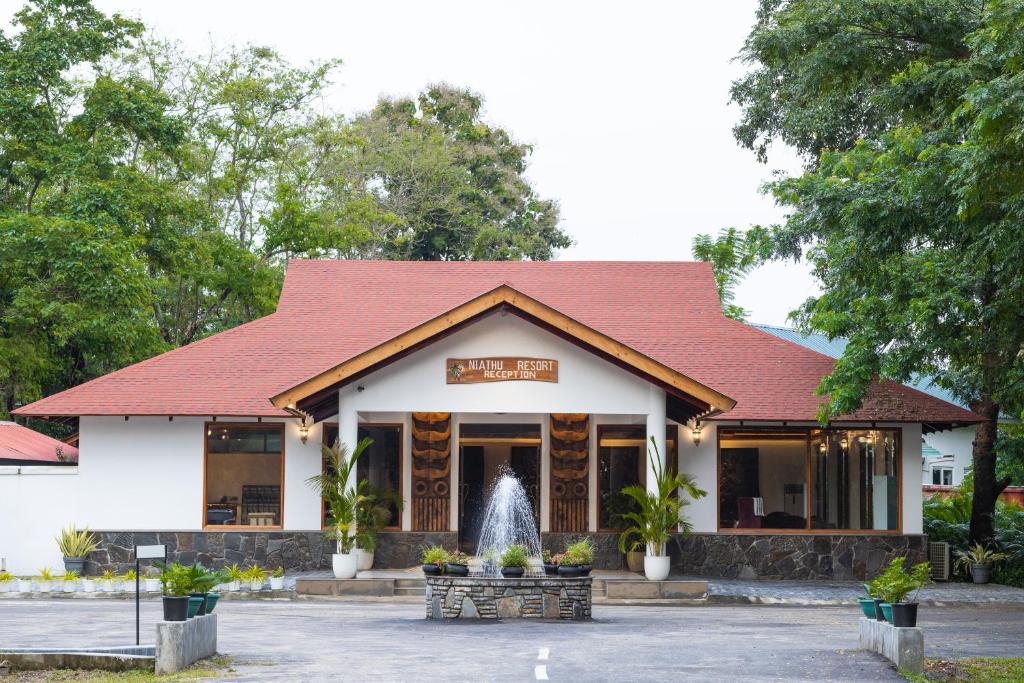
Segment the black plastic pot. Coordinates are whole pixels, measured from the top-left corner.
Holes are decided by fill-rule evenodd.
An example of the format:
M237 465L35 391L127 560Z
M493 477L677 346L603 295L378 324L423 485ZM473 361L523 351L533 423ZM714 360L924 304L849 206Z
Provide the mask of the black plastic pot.
M201 603L195 616L202 616L207 614L207 602L208 594L206 593L192 592L194 593L190 593L190 597L194 597L203 598Z
M588 565L580 565L580 576L589 576L592 570L592 565L586 564Z
M573 578L574 577L579 577L584 575L584 565L559 565L558 570L558 575L560 576Z
M543 564L545 575L552 576L558 575L558 565L554 564Z
M163 604L163 617L165 621L186 621L189 601L189 596L165 596L162 598Z
M450 563L445 565L445 574L456 576L468 576L469 573L469 569L468 565L462 564L454 564Z
M424 574L428 576L439 576L441 573L441 567L436 564L423 564L421 568Z
M918 603L892 603L891 607L892 619L892 625L896 627L915 627L917 621Z
M881 607L883 600L875 597L874 602L875 612L875 616L876 620L884 622L885 620L884 614Z
M507 578L519 577L523 576L524 572L525 571L523 567L503 567L501 570L503 576Z
M971 565L971 571L972 579L975 584L988 584L991 578L991 565L975 564Z

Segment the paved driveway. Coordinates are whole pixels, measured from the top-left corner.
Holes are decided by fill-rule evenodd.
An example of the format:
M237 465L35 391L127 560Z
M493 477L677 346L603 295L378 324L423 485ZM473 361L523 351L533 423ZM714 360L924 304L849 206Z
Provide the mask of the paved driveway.
M218 606L220 633L219 650L234 659L236 672L227 680L363 680L530 681L546 675L550 680L595 681L707 679L732 680L902 680L880 656L856 650L856 610L848 607L711 606L701 607L631 607L595 606L595 620L590 623L441 623L424 621L420 604L317 602L226 601ZM0 601L0 646L39 646L121 644L133 640L133 604L123 601L25 601ZM1006 655L1017 652L1024 637L1024 606L921 609L929 656ZM160 605L154 600L143 604L143 635L150 633Z

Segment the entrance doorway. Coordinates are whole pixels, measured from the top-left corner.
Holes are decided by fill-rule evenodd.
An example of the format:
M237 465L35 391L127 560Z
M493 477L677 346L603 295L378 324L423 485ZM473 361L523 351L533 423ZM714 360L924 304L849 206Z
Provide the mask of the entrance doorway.
M488 497L494 481L505 471L510 471L520 480L532 505L535 522L539 523L540 459L540 424L461 424L460 428L459 546L464 552L474 553L477 549Z

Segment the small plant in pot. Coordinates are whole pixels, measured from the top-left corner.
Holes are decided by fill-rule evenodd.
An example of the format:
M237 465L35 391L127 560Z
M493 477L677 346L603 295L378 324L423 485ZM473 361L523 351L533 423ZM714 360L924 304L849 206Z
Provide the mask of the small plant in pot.
M240 590L244 572L236 562L224 570L225 581L224 582L224 589L227 591L236 591Z
M337 439L332 447L324 445L322 449L325 465L323 472L307 479L307 484L316 491L325 502L330 510L333 522L324 536L337 540L337 552L332 557L332 568L336 579L353 579L358 571L358 557L356 551L358 516L360 507L366 505L369 497L366 492L368 484L366 480L360 480L353 488L348 484L354 474L358 459L373 442L370 438L363 438L350 456L347 448Z
M437 576L442 574L444 566L448 559L449 555L448 551L440 546L431 546L424 550L421 557L422 570L425 576Z
M119 576L120 580L121 588L124 592L134 593L136 590L136 582L137 574L135 570L129 569Z
M74 593L77 589L77 587L80 576L78 572L71 570L73 571L66 571L62 578L63 585L62 588L64 593Z
M992 565L997 562L1006 559L1007 555L992 550L980 543L976 543L967 550L959 550L956 554L956 568L970 573L974 584L987 584L991 578Z
M549 576L556 575L558 574L558 565L562 558L562 554L552 555L549 549L543 549L541 556L545 574Z
M911 627L916 626L918 606L916 599L921 588L930 582L930 562L923 562L913 566L909 571L904 568L905 558L899 557L892 560L883 573L871 584L883 601L880 606L886 619L895 627ZM913 598L907 601L907 597L913 592Z
M94 579L87 577L82 577L81 582L81 588L83 592L90 593L95 592L96 588L96 582Z
M284 569L282 566L278 566L273 572L270 578L270 586L271 590L283 590L284 584Z
M47 567L40 569L40 570L37 582L39 592L44 593L50 592L53 579L52 571Z
M5 592L11 592L13 586L17 585L15 577L6 570L2 570L0 573L0 593Z
M185 568L191 585L188 617L207 614L208 595L211 590L226 579L226 571L209 571L199 563L194 563L189 567Z
M101 592L113 592L115 589L116 576L113 571L109 569L104 569L100 578L99 584Z
M589 537L585 537L568 545L566 551L561 556L557 571L560 576L575 577L588 575L592 569L593 555L593 547Z
M645 487L638 485L627 486L621 491L636 502L636 509L622 514L622 518L631 525L621 532L619 540L620 551L626 552L627 547L638 547L641 543L648 549L644 559L644 572L647 579L659 581L667 579L670 569L670 559L667 554L667 543L678 530L685 535L691 532L693 526L680 514L688 502L682 493L692 499L698 499L707 495L706 491L699 489L689 475L682 473L673 473L661 464L661 458L653 436L650 458L653 474L653 490L649 492Z
M145 578L143 579L144 589L147 592L157 592L161 590L159 575L159 571L155 568L151 568L146 571Z
M268 574L267 571L258 565L254 565L244 571L244 581L248 584L250 591L257 592L262 590Z
M402 508L402 497L394 491L382 488L370 487L368 480L363 480L361 483L363 496L358 506L356 520L357 525L356 542L357 565L358 571L367 571L372 569L379 533L387 526L391 519L392 506L400 512Z
M459 550L455 550L449 553L445 565L444 573L455 576L468 576L469 572L469 563L470 559L468 555Z
M872 619L877 619L878 613L876 613L875 601L871 593L870 585L866 583L862 584L865 592L864 596L858 598L858 602L865 617Z
M163 591L162 603L164 621L185 621L188 615L189 595L192 589L192 582L188 570L176 563L169 565L158 563L158 567L160 571L159 578Z
M84 565L87 555L98 547L99 542L96 536L90 533L87 528L79 530L73 525L62 530L61 534L56 539L59 548L63 556L65 571L76 571L80 576L84 569Z
M501 568L502 575L507 578L516 577L521 577L529 567L528 555L525 546L517 544L512 544L505 549L500 558Z

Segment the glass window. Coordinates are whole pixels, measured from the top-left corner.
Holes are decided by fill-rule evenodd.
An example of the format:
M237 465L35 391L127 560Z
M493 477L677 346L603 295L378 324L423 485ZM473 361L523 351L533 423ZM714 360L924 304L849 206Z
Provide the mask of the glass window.
M237 425L208 423L206 433L205 498L204 523L209 526L282 526L281 498L283 470L283 424L251 424Z
M742 529L806 529L806 433L777 431L749 432L736 432L722 430L720 438L719 501L720 527Z
M610 530L622 527L619 515L636 509L636 502L620 492L627 486L646 483L646 425L598 425L598 447L599 529ZM668 424L666 438L667 450L666 461L671 472L676 470L676 439L677 427Z
M945 468L935 467L932 471L932 477L934 485L952 486L953 484L952 478L953 472L952 468Z
M848 430L813 434L811 445L813 489L812 504L812 528L819 529L864 530L894 530L898 528L897 436L893 430Z
M400 528L401 524L400 502L401 498L401 466L402 430L400 425L369 425L359 425L358 439L370 438L373 442L360 457L357 466L357 477L368 481L370 491L386 502L389 512L389 518L386 526L390 528ZM324 443L332 446L338 437L338 425L334 423L324 424ZM324 514L325 525L330 525L331 519L325 505Z

